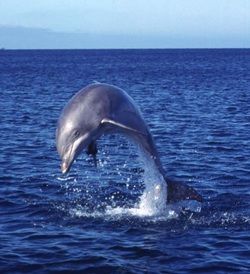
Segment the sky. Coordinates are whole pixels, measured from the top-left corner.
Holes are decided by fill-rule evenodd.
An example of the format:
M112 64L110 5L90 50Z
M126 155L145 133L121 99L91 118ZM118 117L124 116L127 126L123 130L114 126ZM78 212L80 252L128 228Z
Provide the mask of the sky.
M250 0L44 0L40 1L28 0L0 0L0 48L21 49L31 49L98 48L236 48L250 48Z

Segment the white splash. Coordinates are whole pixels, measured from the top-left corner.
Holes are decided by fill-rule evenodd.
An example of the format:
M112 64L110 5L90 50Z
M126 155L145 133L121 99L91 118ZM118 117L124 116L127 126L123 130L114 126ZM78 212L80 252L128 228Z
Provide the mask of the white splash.
M138 148L139 157L143 165L144 172L143 176L143 180L145 187L144 191L140 199L140 202L133 208L122 208L120 207L107 209L106 213L111 215L116 214L121 215L125 214L129 214L137 216L157 216L161 215L165 212L166 213L167 189L167 184L162 176L159 171L153 159L139 147Z
M155 164L152 158L150 157L139 148L139 153L140 159L143 163L144 171L143 180L144 178L145 189L139 203L139 213L143 215L157 215L161 214L166 210L167 194L167 184Z

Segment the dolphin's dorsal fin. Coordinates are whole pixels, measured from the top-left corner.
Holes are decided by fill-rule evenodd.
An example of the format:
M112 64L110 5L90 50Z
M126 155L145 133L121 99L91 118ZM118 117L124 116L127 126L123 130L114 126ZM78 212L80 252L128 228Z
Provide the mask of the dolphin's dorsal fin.
M137 134L144 135L145 135L145 134L133 128L123 124L114 120L107 118L103 118L105 119L102 119L101 123L102 125L107 124L115 126L127 131L129 131Z

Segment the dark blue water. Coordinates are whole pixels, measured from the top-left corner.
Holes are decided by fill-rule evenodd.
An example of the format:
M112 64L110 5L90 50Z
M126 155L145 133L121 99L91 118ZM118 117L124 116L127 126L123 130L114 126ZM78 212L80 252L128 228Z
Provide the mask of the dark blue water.
M161 50L11 51L0 51L0 151L0 273L66 273L70 271L77 273L250 273L250 54L250 50ZM121 136L106 136L99 141L98 168L94 166L92 159L84 153L73 166L69 175L65 177L60 174L60 162L55 146L55 136L56 122L63 107L72 95L84 86L94 81L110 83L125 89L139 105L152 133L168 176L178 181L187 182L198 190L203 196L205 201L200 212L176 212L172 215L141 216L117 209L136 207L144 190L143 167L138 157L136 149Z

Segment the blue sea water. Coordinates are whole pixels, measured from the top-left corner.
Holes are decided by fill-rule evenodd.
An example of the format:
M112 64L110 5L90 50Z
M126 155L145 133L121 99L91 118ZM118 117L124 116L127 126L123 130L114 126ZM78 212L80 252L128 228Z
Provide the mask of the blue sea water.
M250 273L250 49L205 50L60 50L0 51L0 218L0 273L216 273ZM57 120L64 105L79 89L94 81L109 83L123 88L134 98L151 130L168 176L174 180L188 183L199 191L205 198L201 210L180 212L171 211L151 216L132 214L124 209L136 207L144 190L145 183L144 170L136 149L123 137L118 135L104 136L98 143L98 167L94 166L92 158L83 153L73 166L68 177L60 174L60 161L55 146L55 132Z

